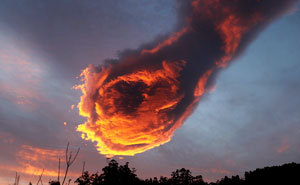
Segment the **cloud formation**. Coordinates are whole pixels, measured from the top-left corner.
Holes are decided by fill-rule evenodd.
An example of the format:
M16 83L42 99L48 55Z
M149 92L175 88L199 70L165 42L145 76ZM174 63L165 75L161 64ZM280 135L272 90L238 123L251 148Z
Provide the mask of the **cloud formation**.
M287 12L296 1L292 0L288 1L243 1L195 0L185 2L179 1L183 4L180 10L182 15L181 28L166 39L154 44L145 45L138 50L124 51L118 60L107 61L107 65L97 67L91 66L85 69L82 74L84 84L76 87L82 91L83 95L79 104L80 115L89 118L85 124L79 125L78 130L84 133L83 138L97 142L97 147L100 153L106 155L134 155L168 142L171 138L174 132L192 112L203 95L214 87L214 78L217 73L242 52L249 43L256 35L260 31L273 20Z

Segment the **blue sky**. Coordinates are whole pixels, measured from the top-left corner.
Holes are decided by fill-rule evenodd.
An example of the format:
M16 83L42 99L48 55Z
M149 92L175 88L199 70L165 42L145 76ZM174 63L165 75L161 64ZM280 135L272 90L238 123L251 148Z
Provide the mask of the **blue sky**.
M113 0L88 3L63 1L62 3L40 3L20 1L2 1L0 8L0 133L0 162L4 168L0 168L0 181L7 184L14 175L16 169L24 168L21 157L17 154L25 150L23 145L56 150L63 149L69 140L73 147L81 146L81 153L73 168L74 172L80 171L82 161L86 161L87 168L92 170L101 169L106 163L106 158L98 153L91 142L82 140L79 133L75 131L78 124L85 120L78 116L78 108L70 109L79 102L80 93L71 88L80 82L77 77L88 64L101 64L105 59L117 57L117 53L125 49L134 49L145 43L150 42L159 35L171 33L176 23L176 4L174 0L158 1L137 0L121 1ZM193 114L175 133L171 142L132 157L125 157L119 160L121 164L128 160L132 167L136 167L138 175L145 178L162 175L168 176L175 168L188 167L195 175L201 174L207 180L214 180L226 175L241 174L245 171L269 165L277 165L289 162L300 162L300 97L300 65L299 61L300 55L300 13L296 10L269 25L249 46L243 54L217 76L215 90L204 97ZM24 180L36 178L23 172ZM56 165L40 164L56 169Z

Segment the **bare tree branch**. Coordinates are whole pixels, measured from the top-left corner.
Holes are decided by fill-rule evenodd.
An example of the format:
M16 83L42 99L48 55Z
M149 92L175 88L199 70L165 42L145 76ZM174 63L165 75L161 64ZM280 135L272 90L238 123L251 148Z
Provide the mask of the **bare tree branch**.
M16 171L15 181L14 185L18 184L17 183L17 173Z
M69 179L68 184L69 185L70 185L71 179Z
M84 174L85 166L85 161L83 161L83 162L82 175Z
M19 184L20 176L20 174L19 176L17 172L16 171L15 181L14 185L18 185Z
M68 171L70 167L76 159L80 150L80 146L77 150L76 154L72 159L72 152L69 153L68 151L69 147L69 141L66 148L66 169L64 177L62 184L63 185L64 185L64 183L66 179Z
M57 181L59 182L60 174L60 158L59 156L59 160L58 171L58 177Z
M39 177L37 184L38 185L42 178L43 172L44 174L44 170L43 168L41 175Z

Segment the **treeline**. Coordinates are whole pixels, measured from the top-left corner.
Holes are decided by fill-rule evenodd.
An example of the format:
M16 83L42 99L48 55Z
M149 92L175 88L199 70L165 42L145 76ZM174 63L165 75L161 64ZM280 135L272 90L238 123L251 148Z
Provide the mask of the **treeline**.
M175 171L171 173L171 177L169 178L161 176L160 178L156 178L156 177L144 180L137 177L135 168L129 168L129 164L128 162L124 165L119 165L116 160L112 160L102 169L102 173L90 173L87 171L83 172L81 176L75 180L74 184L83 185L261 185L259 184L268 185L276 184L285 185L300 185L300 164L293 163L285 164L281 166L266 167L262 169L258 169L249 172L245 172L244 177L240 178L238 175L230 177L225 176L224 178L215 182L208 183L204 181L201 175L195 176L192 175L190 170L183 168ZM48 183L51 185L60 185L60 182L56 181L52 181Z

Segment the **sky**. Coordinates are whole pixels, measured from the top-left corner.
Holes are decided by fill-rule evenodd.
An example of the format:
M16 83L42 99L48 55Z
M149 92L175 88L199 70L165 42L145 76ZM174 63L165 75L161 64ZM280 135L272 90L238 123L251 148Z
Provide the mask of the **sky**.
M98 153L92 142L81 139L81 133L76 131L77 126L86 120L79 116L77 106L81 93L71 87L80 83L79 76L82 70L90 64L101 65L105 59L118 57L118 53L126 49L134 49L162 35L171 34L176 26L177 12L176 0L156 0L68 1L18 1L2 0L0 7L0 161L0 185L13 183L16 170L21 174L21 183L26 184L30 181L36 182L39 174L45 168L44 182L55 179L59 156L63 157L66 144L70 141L70 149L75 150L80 146L80 154L71 169L70 175L73 179L79 176L84 160L88 170L92 172L100 171L107 163L106 157ZM129 160L130 166L137 169L138 176L144 178L163 175L167 176L176 169L183 167L190 169L193 175L202 175L204 180L213 181L225 176L240 175L245 171L267 166L300 161L300 97L300 72L299 54L300 42L300 14L298 5L281 18L275 21L262 31L240 56L217 76L215 89L203 97L196 110L175 133L171 141L163 145L134 156L114 157L122 164Z

